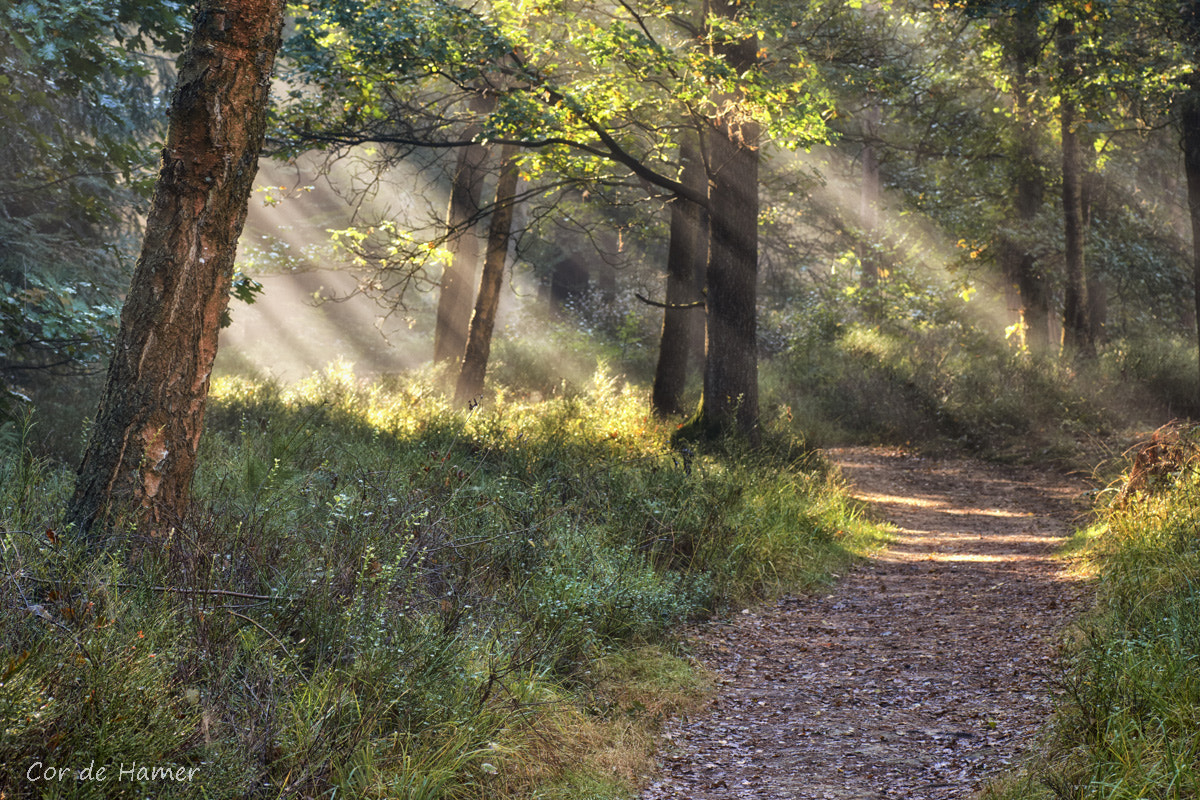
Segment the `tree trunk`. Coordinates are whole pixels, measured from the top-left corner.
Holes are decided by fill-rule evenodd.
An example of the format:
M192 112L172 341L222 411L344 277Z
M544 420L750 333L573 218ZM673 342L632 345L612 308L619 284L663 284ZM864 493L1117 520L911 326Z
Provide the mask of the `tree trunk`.
M1081 148L1077 125L1077 110L1072 84L1076 78L1075 45L1075 22L1064 18L1059 25L1056 38L1064 82L1061 98L1060 116L1062 147L1062 201L1064 220L1065 261L1063 326L1064 332L1064 353L1071 357L1095 358L1095 350L1090 328L1085 296L1084 271L1084 222L1082 192L1083 181Z
M1200 79L1193 75L1186 91L1181 94L1181 145L1183 150L1188 196L1188 207L1193 237L1193 289L1197 320L1200 320ZM1186 0L1181 5L1181 14L1186 40L1193 48L1200 48L1200 0ZM1193 416L1200 415L1200 393L1194 400ZM1200 334L1196 340L1200 347Z
M1037 266L1036 257L1020 248L1016 248L1014 264L1015 282L1021 301L1021 312L1025 330L1024 334L1026 345L1031 352L1044 355L1050 351L1050 301L1047 282Z
M1041 208L1045 187L1037 157L1037 135L1032 104L1036 88L1035 69L1039 55L1038 20L1038 2L1031 2L1015 14L1008 50L1008 56L1013 68L1014 115L1017 127L1011 157L1016 235L1006 237L1000 248L1006 279L1017 288L1020 299L1026 346L1034 353L1044 354L1050 350L1049 321L1050 294L1047 283L1028 242L1029 233Z
M475 282L480 249L475 220L479 212L488 147L481 144L473 144L461 149L458 155L447 213L448 243L452 258L443 271L434 334L434 360L439 362L460 359L464 353L472 307L472 290ZM464 138L475 138L481 127L475 124L465 132Z
M1081 202L1085 242L1092 227L1096 207L1106 207L1105 185L1096 172L1096 157L1093 142L1085 142L1081 148L1082 154L1082 169ZM1107 287L1095 269L1085 269L1085 292L1087 300L1088 327L1094 347L1102 346L1107 340Z
M708 234L704 209L680 196L671 201L671 221L665 298L668 306L681 306L701 302ZM664 312L661 340L652 394L652 408L657 415L664 416L683 413L683 395L695 353L694 342L698 327L702 338L705 317L703 307L689 308L668 307ZM689 143L680 147L682 167L681 182L703 193L707 182L704 166L696 145Z
M876 138L881 120L881 109L877 100L871 99L863 113L862 181L860 199L860 213L862 236L859 246L859 257L861 268L860 286L866 293L864 309L871 320L878 320L882 310L873 292L879 281L882 271L879 236L879 207L882 191L882 183Z
M495 205L490 223L485 257L476 304L470 326L461 370L456 387L455 403L463 407L476 400L483 388L509 244L519 175L515 146L505 145L501 153L502 167L496 191Z
M1200 86L1192 86L1184 93L1181 117L1181 142L1184 153L1185 172L1188 194L1188 206L1193 237L1193 288L1198 321L1200 318ZM1200 414L1200 396L1196 396L1194 414Z
M757 300L759 126L744 114L735 96L717 99L717 107L721 110L708 132L710 237L706 276L707 288L707 336L703 396L697 424L705 436L722 436L735 431L753 441L758 439L758 407L756 322ZM757 57L757 37L747 37L739 41L714 43L714 51L722 54L737 73L751 69ZM738 0L712 0L710 14L732 19L737 16Z
M1063 176L1062 197L1064 221L1065 262L1063 323L1064 335L1064 348L1067 354L1086 357L1095 355L1088 321L1084 280L1084 228L1081 197L1081 171L1078 135L1072 128L1075 116L1073 108L1065 104L1061 111Z
M281 0L201 0L195 16L193 35L183 56L169 115L167 143L146 226L144 241L122 314L114 352L67 517L84 536L102 516L107 522L123 512L133 512L142 534L163 535L186 511L222 314L227 308L237 240L242 230L265 129L265 113L273 64L280 41L283 7Z

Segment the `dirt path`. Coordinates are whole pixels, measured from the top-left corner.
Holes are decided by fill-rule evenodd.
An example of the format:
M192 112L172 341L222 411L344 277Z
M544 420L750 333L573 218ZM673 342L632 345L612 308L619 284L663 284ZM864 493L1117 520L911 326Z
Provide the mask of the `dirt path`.
M1061 625L1080 610L1085 591L1049 554L1069 531L1084 484L1057 474L1005 468L964 460L927 460L884 449L852 448L830 452L861 497L898 528L895 542L821 595L790 598L699 631L700 657L721 676L721 686L707 713L668 725L661 760L664 774L643 793L644 800L753 798L767 800L970 797L994 772L1020 755L1046 717L1054 688L1053 656Z

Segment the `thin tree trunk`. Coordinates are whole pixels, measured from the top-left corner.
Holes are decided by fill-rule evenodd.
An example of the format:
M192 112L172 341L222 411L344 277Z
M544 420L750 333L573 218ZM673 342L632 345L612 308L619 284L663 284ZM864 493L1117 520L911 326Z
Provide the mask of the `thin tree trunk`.
M1105 203L1104 193L1105 189L1104 184L1096 172L1096 157L1093 142L1087 141L1081 147L1083 172L1081 190L1081 202L1085 242L1091 229L1097 206L1103 207ZM1085 268L1085 290L1087 302L1088 327L1095 347L1103 346L1107 339L1106 331L1107 321L1107 287L1095 268Z
M447 226L450 238L448 243L452 258L445 268L442 275L434 336L434 361L457 360L463 356L471 316L473 293L481 243L475 229L475 221L479 212L488 147L481 144L473 144L459 150L447 213ZM473 138L479 133L480 125L474 125L464 133L464 138Z
M464 406L476 400L483 388L509 244L519 173L514 146L506 145L501 152L502 167L496 191L496 200L489 228L486 253L474 312L471 322L462 365L456 388L455 404Z
M1084 254L1083 250L1084 226L1082 213L1080 156L1078 135L1072 128L1075 116L1073 108L1066 106L1061 109L1063 175L1062 198L1064 219L1065 261L1063 318L1064 348L1067 353L1086 357L1094 354L1087 316L1084 281Z
M115 348L67 517L85 536L97 520L132 511L142 534L161 535L180 520L186 510L222 315L227 308L237 240L242 229L265 130L265 113L274 59L280 43L283 9L281 0L200 0L171 104L167 142L129 295L123 307Z
M866 294L865 309L869 319L878 320L882 311L873 291L878 284L882 271L879 246L879 207L882 191L882 183L876 139L882 116L878 102L872 98L863 114L862 180L860 198L860 213L862 236L859 246L859 257L861 268L860 285Z
M723 110L708 133L708 158L710 234L707 268L707 336L703 396L697 424L705 436L721 436L735 431L753 441L758 439L758 380L756 326L757 302L759 125L739 113L738 97L724 97L717 102ZM751 68L757 57L757 37L749 37L735 42L719 42L713 46L739 74ZM735 19L739 6L738 0L713 0L710 14Z
M1076 65L1075 56L1076 47L1074 22L1065 18L1060 23L1056 37L1062 72L1065 79L1062 93L1060 114L1062 149L1062 200L1064 220L1065 259L1063 324L1065 353L1071 357L1095 358L1095 352L1087 311L1084 277L1084 221L1082 195L1083 184L1081 147L1077 126L1077 108L1071 83L1075 80Z
M707 257L707 229L704 209L679 196L671 202L670 240L667 261L666 302L668 306L683 306L702 301L704 264ZM652 408L656 414L664 416L683 413L683 396L695 352L694 343L697 326L703 337L704 313L703 307L689 308L668 307L664 312L661 340L652 394ZM704 166L697 147L690 142L680 147L682 165L681 182L702 192L707 182Z

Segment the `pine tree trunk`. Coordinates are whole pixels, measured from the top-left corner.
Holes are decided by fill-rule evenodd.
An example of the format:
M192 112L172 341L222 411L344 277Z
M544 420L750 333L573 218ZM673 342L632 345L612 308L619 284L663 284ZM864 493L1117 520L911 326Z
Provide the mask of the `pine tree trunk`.
M170 110L168 137L146 227L145 238L125 304L105 385L68 512L68 520L85 536L102 517L106 522L127 511L135 515L142 535L162 535L180 520L187 506L222 315L227 307L237 241L242 229L265 130L265 113L273 64L280 42L283 6L281 0L202 0L195 15L193 35L184 54Z
M473 293L478 264L480 244L474 223L479 212L484 178L484 169L488 148L481 144L472 144L459 151L451 189L447 218L451 259L444 269L441 281L434 336L434 360L439 362L459 359L463 356L471 316ZM476 125L465 132L465 138L474 138L481 128Z
M707 252L707 228L704 209L681 197L672 201L665 299L668 306L683 306L702 301L703 274ZM652 393L652 408L656 414L664 416L683 413L683 395L695 354L694 342L698 326L703 337L704 307L688 308L668 307L664 312L660 347ZM707 180L700 154L695 144L684 144L679 151L682 164L681 182L699 192L704 192Z
M1024 323L1026 345L1032 353L1045 354L1050 351L1050 300L1046 280L1039 270L1035 256L1018 247L1015 253L1015 282L1021 301L1021 312Z
M515 147L506 144L501 153L502 167L496 191L496 201L489 228L486 253L474 312L470 326L461 370L456 387L455 403L462 407L476 400L483 388L509 245L519 173Z
M706 436L721 436L736 432L754 441L758 438L757 302L759 125L742 115L735 96L718 99L718 107L724 109L708 132L710 240L706 275L707 291L707 336L703 396L697 424ZM756 60L757 40L751 37L735 42L719 42L713 46L739 74L751 68ZM734 19L740 4L736 0L712 0L711 14Z

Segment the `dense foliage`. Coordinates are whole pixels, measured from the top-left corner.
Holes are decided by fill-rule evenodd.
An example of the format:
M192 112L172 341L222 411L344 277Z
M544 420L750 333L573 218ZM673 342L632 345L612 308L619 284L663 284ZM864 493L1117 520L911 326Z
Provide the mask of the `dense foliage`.
M0 146L0 349L0 378L7 383L24 378L31 368L96 369L112 332L118 304L135 247L136 216L149 189L164 98L164 76L170 76L170 60L150 52L158 48L178 49L184 22L179 4L85 0L46 2L31 0L0 8L0 123L5 131Z

